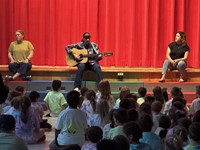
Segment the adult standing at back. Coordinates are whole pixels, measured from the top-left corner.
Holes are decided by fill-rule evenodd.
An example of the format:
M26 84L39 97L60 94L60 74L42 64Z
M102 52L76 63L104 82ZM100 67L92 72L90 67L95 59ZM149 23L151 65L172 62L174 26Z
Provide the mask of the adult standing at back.
M159 82L165 82L165 79L168 68L170 68L172 70L178 69L179 73L180 73L180 77L179 82L184 82L185 80L186 75L186 71L185 70L187 65L186 61L188 57L190 49L186 42L186 36L184 32L178 31L180 32L177 32L175 37L175 41L169 44L168 47L167 51L166 56L167 59L164 62L162 70L162 76Z
M11 42L11 43L8 50L8 56L10 60L9 67L9 71L13 73L15 75L11 76L6 76L6 80L13 81L11 80L15 80L20 77L24 77L22 78L26 80L31 80L31 76L27 76L27 72L32 68L31 58L32 59L34 51L34 48L30 41L24 40L24 38L25 36L23 31L22 30L18 30L15 32L16 40L16 41Z

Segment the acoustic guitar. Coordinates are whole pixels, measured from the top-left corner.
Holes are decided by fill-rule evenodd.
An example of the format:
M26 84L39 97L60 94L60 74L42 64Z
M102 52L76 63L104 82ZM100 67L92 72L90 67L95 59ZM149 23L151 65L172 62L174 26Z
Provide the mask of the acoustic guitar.
M88 54L88 50L87 49L83 49L79 50L80 49L73 48L72 50L72 54L77 54L80 58L79 60L75 60L74 57L73 58L70 54L66 53L66 62L68 65L69 66L75 66L80 63L86 63L88 60L88 58L97 58L99 54L100 55L105 56L105 57L112 56L113 54L113 52L106 52L98 54Z

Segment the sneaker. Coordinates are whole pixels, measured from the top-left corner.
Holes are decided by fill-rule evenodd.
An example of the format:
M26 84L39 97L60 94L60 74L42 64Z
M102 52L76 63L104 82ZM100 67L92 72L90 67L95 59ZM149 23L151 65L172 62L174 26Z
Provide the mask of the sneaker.
M185 82L183 78L181 78L180 77L179 82Z
M10 76L6 75L5 80L8 81L13 81L14 80L12 76Z
M23 78L23 79L27 81L32 81L32 79L31 75L28 75Z

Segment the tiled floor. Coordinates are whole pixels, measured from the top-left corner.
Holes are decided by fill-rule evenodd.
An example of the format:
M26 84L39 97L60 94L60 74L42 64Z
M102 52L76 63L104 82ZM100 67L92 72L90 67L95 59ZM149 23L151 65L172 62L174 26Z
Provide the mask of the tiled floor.
M49 117L45 119L48 119L48 124L49 122L52 126L52 130L48 132L45 132L46 138L45 142L40 143L36 144L28 145L28 149L31 150L49 150L49 144L50 144L53 139L54 141L55 133L55 125L57 118L51 117Z

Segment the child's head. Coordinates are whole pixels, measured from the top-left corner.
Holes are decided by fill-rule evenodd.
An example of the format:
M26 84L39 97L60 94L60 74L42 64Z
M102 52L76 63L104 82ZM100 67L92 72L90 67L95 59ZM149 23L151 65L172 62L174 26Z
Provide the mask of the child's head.
M123 130L127 137L129 141L129 143L135 142L139 142L139 139L142 138L142 132L143 132L140 126L136 122L130 121L131 122L127 122L123 127Z
M186 128L187 132L189 128L189 126L190 126L192 122L191 119L187 118L188 117L185 117L178 119L177 124Z
M108 80L101 80L98 86L98 89L101 94L101 98L105 100L109 101L111 92L110 84Z
M26 91L25 92L25 88L22 86L17 86L15 89L15 91L21 94L21 96L24 96Z
M37 102L40 96L40 94L36 91L32 91L29 95L29 97L32 103L33 102Z
M150 132L153 126L153 122L151 116L147 114L142 115L139 119L139 123L141 127L144 132Z
M97 126L91 126L88 130L86 134L88 139L93 143L97 143L98 142L102 139L103 135L103 132L101 128Z
M174 134L181 138L183 142L186 142L188 140L187 136L188 138L188 133L185 127L179 125L175 125L177 126L174 126L173 130L173 134Z
M129 99L128 98L124 98L120 101L119 106L119 108L122 108L127 110L130 109L131 105L131 103Z
M19 109L20 105L20 99L16 98L13 98L11 101L11 106L15 108L15 109Z
M81 96L85 96L86 91L87 93L88 88L86 87L82 87L80 91Z
M96 94L94 90L87 90L85 94L86 98L91 101L94 101L96 97Z
M189 126L189 138L193 141L199 144L200 144L200 135L199 137L200 133L200 123L195 122L193 123Z
M128 139L124 136L122 135L119 135L115 136L113 140L116 142L117 146L117 150L129 150L129 148L130 148Z
M181 139L181 138L176 135L174 135L167 137L165 140L165 150L182 150L183 143Z
M138 111L137 111L134 109L129 109L127 112L127 121L137 121L139 117Z
M154 102L155 101L155 97L151 95L145 95L144 99L146 103L150 103L150 104Z
M139 111L140 115L147 114L151 115L152 114L151 109L151 105L152 104L148 103L145 102L141 104L139 108Z
M21 96L21 93L19 93L16 91L11 91L9 94L8 98L11 102L13 98L18 98L18 100Z
M179 96L181 96L181 88L177 87L174 87L172 88L170 93L172 98Z
M85 94L86 99L89 100L92 106L94 113L96 110L96 99L95 101L96 97L96 92L95 94L94 90L87 90Z
M145 97L145 96L147 92L146 88L142 87L141 86L138 90L138 93L139 97Z
M196 112L195 113L192 119L193 122L199 122L200 124L200 110L199 110Z
M199 98L200 98L200 85L198 86L196 86L196 97Z
M127 111L125 109L119 108L120 109L116 109L114 112L113 116L115 123L115 125L123 125L127 120Z
M171 124L171 121L169 117L170 116L162 115L159 120L159 127L161 127L165 129L166 129L170 128Z
M121 101L123 99L125 95L130 93L130 88L126 86L123 86L119 88L120 92L119 97Z
M164 129L160 131L159 135L161 139L165 138L168 130L168 127L169 129L171 125L171 121L169 117L165 115L162 115L159 120L159 127L163 128Z
M98 142L96 146L97 148L97 150L116 150L117 148L116 142L114 140L106 139L102 139L102 140Z
M1 116L0 114L0 132L8 132L8 133L13 131L14 129L15 131L15 122L16 124L15 119L12 115L6 115L2 114Z
M53 80L52 85L53 91L59 91L61 87L61 81L59 80Z
M154 101L151 105L152 112L156 113L154 114L159 114L161 112L162 108L162 103L161 102L156 100L157 101Z
M70 91L67 95L66 100L67 98L67 102L69 106L70 107L76 109L79 104L80 97L80 93L77 91L74 90Z

